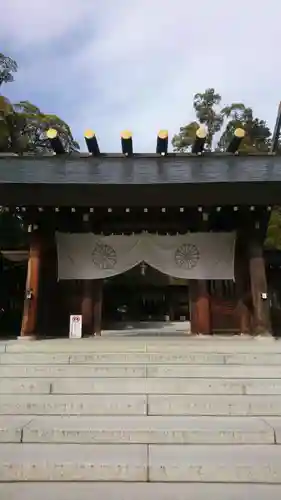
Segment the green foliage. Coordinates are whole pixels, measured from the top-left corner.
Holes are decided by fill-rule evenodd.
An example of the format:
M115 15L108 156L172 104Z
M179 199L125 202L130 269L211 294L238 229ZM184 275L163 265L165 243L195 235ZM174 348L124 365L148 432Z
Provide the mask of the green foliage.
M267 233L267 237L265 243L266 248L275 249L281 250L281 207L275 207L273 211L272 212L269 223Z
M75 151L79 149L78 143L74 140L69 126L61 119L57 116L43 113L39 108L28 101L21 101L17 103L12 103L4 96L0 94L0 151L7 152L11 152L20 154L24 152L42 153L52 151L48 140L46 136L46 131L50 128L55 128L58 132L66 151ZM20 215L17 211L15 213L5 212L0 206L0 247L5 248L9 247L14 248L24 247L27 243L27 233ZM0 84L14 81L13 75L17 70L17 66L16 62L0 53Z
M204 124L208 130L208 134L206 142L210 149L211 148L213 139L215 133L219 132L222 126L223 122L223 117L218 109L221 101L221 97L213 88L205 89L205 92L195 94L193 104L196 114L196 116L200 124Z
M0 53L0 86L4 83L8 83L14 81L13 73L17 72L18 66L17 68L17 63L12 59L11 58L4 55L4 54Z
M242 128L247 132L239 149L241 152L265 152L269 150L271 142L271 132L264 120L254 117L252 108L246 106L242 103L233 103L220 109L221 97L213 88L209 88L202 93L195 94L193 104L197 121L180 128L180 132L173 137L172 142L175 151L189 151L194 140L196 131L200 124L204 124L208 130L208 134L206 142L207 149L211 149L213 145L214 136L224 128L222 135L218 143L218 150L225 151L233 136L235 128Z
M8 249L13 248L25 248L27 244L28 240L28 235L27 230L18 211L16 211L13 213L9 212L5 212L3 208L0 207L0 245L1 249L6 248Z
M73 137L69 126L58 116L44 113L36 106L28 101L21 101L17 103L12 103L4 96L0 94L0 151L7 152L21 153L26 152L40 153L53 151L46 136L46 131L50 128L55 128L57 131L66 151L70 152L79 150L79 146ZM15 61L0 54L0 83L13 81L13 77L12 73L18 69Z
M185 152L192 145L194 141L196 136L196 132L199 127L200 126L198 122L192 122L187 125L183 127L180 128L180 130L179 134L175 135L172 140L172 144L174 149L174 151L181 152Z
M257 118L254 118L252 109L248 107L248 108L242 103L233 103L233 104L222 109L221 114L226 121L226 127L219 141L218 145L221 150L225 150L231 139L236 128L244 128L246 135L239 149L242 152L268 152L270 147L271 141L270 142L271 132L267 126L266 122Z
M179 134L175 135L172 140L172 144L174 148L174 151L182 152L189 151L192 144L195 138L196 131L200 124L204 124L208 130L208 134L206 143L208 148L211 148L214 135L220 130L223 123L223 117L219 112L218 107L221 101L221 97L213 88L209 88L202 93L196 93L193 102L193 107L195 111L196 120L181 128Z
M79 149L79 145L73 138L70 128L65 122L55 115L44 114L39 108L28 101L22 101L13 105L9 103L3 96L0 100L0 119L2 114L2 119L0 122L0 150L5 151L19 153L27 152L40 153L53 151L46 136L46 131L51 127L57 129L58 132L66 151L75 151Z

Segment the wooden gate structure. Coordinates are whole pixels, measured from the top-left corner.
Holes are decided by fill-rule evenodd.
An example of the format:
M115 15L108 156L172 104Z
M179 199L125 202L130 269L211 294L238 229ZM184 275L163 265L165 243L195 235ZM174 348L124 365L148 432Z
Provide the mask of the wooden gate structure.
M54 333L67 324L69 311L83 314L83 328L86 333L100 333L102 328L103 280L61 283L57 283L55 232L88 232L108 234L127 234L145 231L169 234L192 232L216 232L236 231L235 282L211 282L192 280L187 284L190 303L192 332L207 334L224 331L267 335L272 333L267 279L263 251L263 244L272 207L281 201L281 157L274 154L237 155L233 153L212 153L170 154L166 151L153 154L134 154L130 152L118 154L103 154L94 148L88 153L66 153L58 149L57 154L19 155L0 154L0 205L12 213L18 213L29 230L29 253L25 296L23 302L22 336L31 336L50 329Z

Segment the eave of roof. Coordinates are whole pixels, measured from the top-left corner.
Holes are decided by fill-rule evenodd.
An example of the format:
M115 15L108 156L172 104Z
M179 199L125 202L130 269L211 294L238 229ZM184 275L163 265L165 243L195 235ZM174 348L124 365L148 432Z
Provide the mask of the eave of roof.
M53 184L57 185L72 184L103 184L116 185L179 184L242 183L254 183L281 182L281 156L267 154L245 155L234 155L209 153L202 156L186 154L172 154L165 157L159 157L159 155L137 155L127 158L120 154L112 155L102 155L95 158L86 154L71 154L56 156L51 154L38 156L30 155L15 156L0 154L0 184L10 183L15 184L23 183L28 184Z

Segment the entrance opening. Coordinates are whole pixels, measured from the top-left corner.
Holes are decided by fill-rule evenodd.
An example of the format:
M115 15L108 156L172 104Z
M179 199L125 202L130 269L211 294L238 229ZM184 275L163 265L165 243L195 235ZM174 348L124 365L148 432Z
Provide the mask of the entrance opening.
M108 279L104 281L103 294L103 328L107 329L120 327L132 324L135 326L139 323L140 327L143 327L145 323L188 321L190 316L189 307L189 303L188 284L187 280L172 278L142 263L123 274Z
M0 259L0 338L11 337L18 336L21 328L26 278L27 268L27 261L22 262L12 261L1 256Z

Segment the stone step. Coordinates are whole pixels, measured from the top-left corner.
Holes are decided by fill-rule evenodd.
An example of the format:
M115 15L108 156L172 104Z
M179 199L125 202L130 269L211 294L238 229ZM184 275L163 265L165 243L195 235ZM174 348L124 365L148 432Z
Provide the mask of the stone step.
M169 395L113 394L77 395L44 394L40 395L28 394L7 395L1 395L0 415L110 415L153 415L158 416L173 415L232 416L281 416L281 400L280 395L219 395Z
M0 394L50 394L52 391L52 383L49 379L43 378L38 379L26 378L0 378Z
M85 378L81 379L63 378L53 380L52 385L52 394L199 394L235 394L239 395L252 394L263 394L267 395L281 394L281 379L270 379L266 380L260 379L251 380L243 379L189 379L182 378L178 379L172 378L119 378L91 379ZM11 392L9 389L10 379L3 379L2 383L4 388L2 392L7 393ZM20 392L25 383L19 379L18 388L18 392ZM36 392L36 386L37 382L35 378L33 386L34 388L32 392ZM16 393L16 386L15 382L12 386ZM27 389L32 385L27 381ZM37 386L40 390L40 379ZM44 385L43 389L47 388L48 383ZM2 386L0 382L0 392Z
M267 424L268 425L269 425L274 429L275 439L276 444L280 444L281 442L281 421L279 417L269 417L265 420Z
M79 378L97 378L112 377L116 378L133 377L146 377L146 365L121 365L116 364L104 365L99 364L95 365L74 365L60 364L56 365L52 364L48 365L42 364L16 365L0 365L0 378L24 377L25 378L65 378L72 377L76 379ZM276 370L276 377L280 376Z
M234 365L198 365L176 364L162 364L160 365L147 365L147 377L154 378L152 377L159 378L163 377L168 378L212 378L251 379L276 379L281 378L281 366L273 365L274 366L252 365L242 365L238 366ZM78 375L79 368L77 368L77 373ZM86 365L82 367L86 369ZM1 373L1 367L0 365L0 375Z
M233 483L274 483L281 484L281 447L277 446L259 445L244 445L240 446L220 445L205 446L183 445L171 445L169 446L149 445L149 481L164 482L210 482Z
M143 445L81 445L71 444L60 446L53 444L11 444L5 443L1 445L0 466L0 482L21 481L147 481L147 447Z
M263 500L267 499L274 500L280 500L281 492L281 486L277 484L272 485L266 484L232 484L188 483L190 484L183 483L124 483L118 482L88 483L61 483L43 482L41 483L5 483L0 484L0 496L1 500L48 500L91 500L95 499L114 500L143 500L143 498L157 500L169 500L173 499L178 500L205 500L210 497L219 500Z
M0 443L21 443L23 436L23 430L24 426L31 422L31 416L0 416ZM1 447L0 449L0 455L1 453ZM0 497L1 499L1 494Z
M218 337L183 337L173 340L172 337L165 338L160 335L155 338L135 338L131 337L125 338L102 338L64 339L58 339L46 340L38 342L29 342L13 341L0 343L0 352L15 353L76 353L105 352L109 353L124 352L146 352L150 353L157 352L180 352L184 351L188 352L231 353L281 353L281 341L270 338L261 338L243 339L243 337L232 337L225 339Z
M207 395L281 395L281 379L230 379L222 378L218 379L174 378L99 378L57 378L53 379L41 378L17 378L4 378L0 379L0 394L41 394L82 395L101 394L105 395L120 394L150 394L177 395L191 394L198 395L202 394Z
M127 445L86 445L66 444L62 447L55 444L11 444L5 443L1 445L0 466L0 481L4 482L25 481L116 481L157 482L214 483L264 483L281 484L281 447L269 445L200 445L137 445L133 444Z
M281 416L281 398L277 395L242 395L244 396L236 395L204 395L150 395L148 398L148 415L187 415L231 416Z
M180 352L158 352L152 353L128 352L106 353L106 352L70 354L66 353L5 353L0 354L0 365L14 365L43 364L47 365L54 364L93 364L97 363L104 364L189 364L225 365L223 364L240 365L274 365L281 366L281 353L234 353L230 354L197 352L184 353Z
M0 365L15 365L19 364L22 365L35 364L37 365L42 364L46 365L55 364L59 365L60 364L69 364L69 360L70 356L66 353L53 354L47 353L48 354L42 353L24 353L8 354L0 354Z
M70 364L114 363L155 364L173 364L177 363L184 364L199 364L218 365L222 364L243 365L281 365L281 353L256 353L234 353L232 354L197 352L192 353L179 351L178 353L173 352L137 353L102 353L76 354L70 355L69 360ZM9 354L5 354L1 356L4 359ZM9 355L13 357L17 355ZM34 354L35 358L36 360L36 354Z
M55 395L51 394L47 395L2 395L0 405L0 415L145 415L147 412L147 397L144 395L95 395L76 395L74 398L73 395Z
M17 418L5 417L0 418L1 429L5 428L9 429L4 434L5 439L14 432L14 442L18 442L19 435L16 431L20 425L24 425L22 435L22 443L54 443L101 444L222 444L275 444L274 428L281 429L281 418L277 419L275 423L270 425L267 421L253 417L249 418L243 417L156 417L149 416L135 417L81 417L53 417L35 417L29 422L20 421L17 425Z
M127 377L140 378L144 377L151 378L198 378L259 379L276 379L281 378L281 366L264 366L256 365L248 366L244 365L240 366L232 365L195 365L177 364L143 365L139 364L135 365L109 364L80 365L54 364L47 365L43 364L29 364L25 365L16 364L14 365L0 365L0 378L76 378L123 378Z

